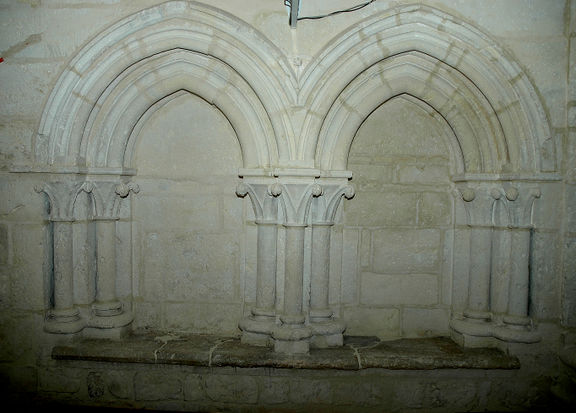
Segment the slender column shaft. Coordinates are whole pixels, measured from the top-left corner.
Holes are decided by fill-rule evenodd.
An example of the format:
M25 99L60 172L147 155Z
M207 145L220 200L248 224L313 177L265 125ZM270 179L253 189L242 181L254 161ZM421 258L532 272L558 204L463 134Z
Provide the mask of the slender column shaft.
M486 318L489 310L490 283L491 267L491 252L492 228L475 228L472 230L471 243L470 268L469 290L468 299L468 309L465 313L466 316L473 318Z
M312 262L311 285L310 297L311 317L318 316L330 317L331 313L328 308L329 306L329 279L330 257L330 247L331 225L314 225L312 231Z
M513 316L522 317L526 317L528 313L529 287L529 260L530 238L530 229L514 229L512 232L512 263L509 295L508 314Z
M303 287L304 238L305 232L305 226L286 226L286 246L285 269L284 306L284 314L281 318L284 323L289 324L300 324L304 323L304 317L302 313Z
M94 184L93 194L95 202L95 213L93 219L96 227L97 255L96 290L95 300L92 306L93 313L89 323L91 329L87 331L89 335L96 337L118 338L128 331L130 324L133 320L131 312L124 309L123 304L118 298L116 285L118 280L117 265L117 222L119 218L120 200L127 197L130 192L136 192L140 189L135 185L113 182L98 182Z
M109 220L97 220L97 255L98 259L97 264L97 282L96 286L97 292L96 297L96 301L100 303L112 302L116 301L116 241L116 220L111 219Z
M73 298L73 251L72 221L53 221L54 261L54 312L57 313L64 310L68 310L72 309L74 305Z
M276 270L277 262L276 258L277 240L277 227L276 223L257 223L257 238L257 281L256 304L255 314L263 312L270 313L275 308L276 294Z

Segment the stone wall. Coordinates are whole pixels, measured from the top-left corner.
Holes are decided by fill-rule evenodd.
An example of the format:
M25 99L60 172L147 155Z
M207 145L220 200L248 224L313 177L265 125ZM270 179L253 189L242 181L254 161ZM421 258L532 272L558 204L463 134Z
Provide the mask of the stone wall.
M383 337L448 335L451 274L449 252L452 248L453 204L450 185L450 162L447 141L454 138L443 119L436 119L433 112L419 101L408 97L399 97L386 103L371 114L359 130L352 146L348 162L357 190L354 200L344 205L344 251L354 251L356 256L347 263L348 267L356 266L349 276L344 315L348 321L349 331L359 335L377 334Z
M40 395L41 399L168 409L205 408L308 408L375 409L389 402L396 409L520 409L547 398L566 399L572 393L576 318L576 240L573 34L576 12L573 1L375 1L358 11L288 24L289 9L280 1L230 1L86 0L0 1L0 79L2 83L0 125L0 385L16 395ZM230 371L136 365L128 366L53 361L52 347L88 337L121 339L129 331L147 331L241 336L244 343L275 346L279 352L308 352L308 348L342 346L342 334L392 339L449 336L465 347L496 347L522 358L518 372L371 372L364 374L284 369ZM356 5L356 1L301 1L300 16L316 16Z

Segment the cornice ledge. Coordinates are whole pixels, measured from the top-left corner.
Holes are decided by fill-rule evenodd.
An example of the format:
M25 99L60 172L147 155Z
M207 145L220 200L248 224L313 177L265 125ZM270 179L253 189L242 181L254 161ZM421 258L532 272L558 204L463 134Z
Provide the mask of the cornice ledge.
M452 181L456 183L465 182L540 182L560 181L563 179L562 175L555 173L536 173L532 174L512 173L499 174L495 173L494 174L488 173L471 173L452 176Z
M240 168L238 171L238 176L242 178L260 178L264 177L277 178L317 178L330 179L330 178L351 180L353 174L351 171L341 170L322 170L314 168Z
M50 174L75 175L83 175L88 176L92 175L97 176L107 175L112 176L134 176L138 173L136 169L118 167L96 168L76 166L68 166L42 165L38 166L16 165L9 169L9 173L27 173Z

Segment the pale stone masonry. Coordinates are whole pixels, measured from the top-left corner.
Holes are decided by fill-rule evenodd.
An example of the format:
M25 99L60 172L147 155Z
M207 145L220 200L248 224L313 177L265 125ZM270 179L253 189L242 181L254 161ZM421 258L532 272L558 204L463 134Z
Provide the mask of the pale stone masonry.
M0 115L0 387L14 399L162 409L325 409L337 411L422 410L426 411L501 410L574 403L576 330L576 164L574 54L576 3L570 0L371 1L356 10L333 14L363 3L351 1L101 0L0 1L0 76L3 97ZM296 3L301 17L331 16L288 22Z

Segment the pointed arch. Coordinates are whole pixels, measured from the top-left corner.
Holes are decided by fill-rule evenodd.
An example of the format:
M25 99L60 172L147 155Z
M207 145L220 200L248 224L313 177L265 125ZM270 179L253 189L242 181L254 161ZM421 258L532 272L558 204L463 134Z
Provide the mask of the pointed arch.
M458 154L466 172L480 172L502 170L511 161L507 143L499 121L494 115L490 104L476 86L458 72L454 72L440 62L426 55L419 53L405 53L385 60L369 68L352 81L340 94L328 113L319 134L316 158L322 169L345 169L351 144L359 127L370 114L385 101L404 94L412 96L424 102L431 107L446 120L456 135L461 150Z
M116 158L109 165L100 158L96 159L90 149L94 144L91 132L97 123L94 110L98 112L100 118L104 117L100 104L112 95L128 97L129 93L123 95L119 87L137 88L136 84L128 86L125 81L127 74L146 69L152 74L159 57L179 55L189 52L198 68L203 67L207 71L213 67L224 77L214 90L202 90L200 96L210 102L217 94L223 100L234 100L234 93L227 95L229 86L249 95L248 100L239 101L233 106L222 103L221 111L228 117L234 117L233 111L240 106L244 115L249 114L249 119L236 123L240 135L253 135L254 147L264 148L257 155L245 153L244 167L264 167L277 164L279 159L290 159L290 140L293 134L288 116L281 109L286 102L293 100L295 77L286 59L277 48L250 26L231 15L215 8L191 1L176 0L167 2L139 12L120 21L104 31L90 42L72 59L59 78L45 106L34 148L36 165L68 167L73 166L108 166L121 164ZM125 132L111 138L110 146L121 146L125 139ZM246 149L252 146L245 142L241 142Z
M233 70L227 65L209 56L185 50L170 50L140 61L121 74L102 94L95 104L81 133L76 135L82 139L71 144L80 146L72 151L81 155L88 167L116 167L129 166L131 155L126 151L134 129L143 115L158 102L179 91L187 91L201 97L209 103L217 106L230 122L239 140L245 166L256 167L265 167L269 165L269 154L276 152L273 129L268 119L267 114L260 101L248 84Z
M305 119L298 153L303 159L316 159L316 167L323 168L328 167L326 149L335 147L323 141L326 137L325 130L333 119L329 118L340 104L343 91L365 72L370 73L370 68L384 64L388 60L408 54L427 56L433 64L429 71L431 77L449 82L455 78L468 79L469 90L476 89L477 105L489 110L481 115L484 124L500 124L496 131L503 136L484 135L488 140L480 142L482 157L493 160L493 168L485 161L482 167L470 169L488 172L502 172L497 168L504 167L507 171L532 173L551 172L556 169L555 148L549 123L539 98L527 75L515 61L489 37L477 29L446 13L425 5L408 5L391 9L370 17L341 34L325 48L303 74L299 102L308 108L308 114ZM502 141L506 147L498 147L498 152L504 149L510 158L508 163L496 162L492 152L484 152L491 142ZM439 77L435 72L435 66L443 68L445 74ZM426 77L419 76L422 88L426 85ZM416 96L426 101L426 96ZM339 169L345 165L337 163Z

